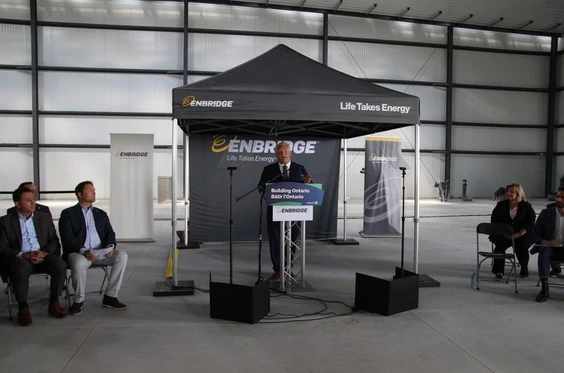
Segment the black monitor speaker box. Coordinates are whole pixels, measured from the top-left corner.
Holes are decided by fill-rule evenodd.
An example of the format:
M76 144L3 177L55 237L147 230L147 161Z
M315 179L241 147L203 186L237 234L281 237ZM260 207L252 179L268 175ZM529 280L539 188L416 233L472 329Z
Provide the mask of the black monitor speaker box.
M382 279L359 273L356 273L355 295L355 308L365 311L381 314L387 316L406 311L418 308L419 288L419 275L403 269L403 276L401 268L396 267L394 279L390 280Z
M249 286L226 283L214 282L210 281L210 317L220 319L253 324L259 321L270 312L270 280L268 279L253 286Z

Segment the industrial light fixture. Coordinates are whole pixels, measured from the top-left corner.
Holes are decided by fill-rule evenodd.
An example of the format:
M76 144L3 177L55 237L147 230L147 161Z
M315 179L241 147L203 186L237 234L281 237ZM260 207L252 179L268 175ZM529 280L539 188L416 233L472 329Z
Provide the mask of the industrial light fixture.
M333 10L334 12L338 10L338 9L341 5L343 1L344 0L339 0L338 4L336 6Z
M442 12L440 9L436 14L429 19L429 21L432 21L442 14Z
M373 3L375 4L368 10L366 14L368 15L377 7L377 3Z
M520 30L527 26L528 26L533 23L533 20L531 20L521 26L517 28L516 29L516 30Z
M545 30L546 32L551 31L561 26L562 24L563 23L559 23Z
M488 27L492 27L498 23L504 20L504 17L500 17L497 21L494 22L489 25L488 26Z
M461 21L460 20L459 24L463 24L464 23L473 17L473 14L470 14L470 15Z
M396 18L402 18L410 9L410 7L408 7Z

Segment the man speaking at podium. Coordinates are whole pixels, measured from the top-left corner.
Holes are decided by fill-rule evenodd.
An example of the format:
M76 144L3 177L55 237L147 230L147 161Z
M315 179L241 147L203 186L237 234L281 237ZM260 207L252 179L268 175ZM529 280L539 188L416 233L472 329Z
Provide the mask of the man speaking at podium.
M288 144L283 141L276 146L275 150L277 162L264 167L258 186L259 193L263 194L267 183L292 182L311 183L312 179L310 175L306 170L304 166L291 161L292 152ZM280 280L280 222L274 222L272 206L268 206L267 211L267 227L269 239L270 254L274 272L272 276L272 280ZM298 225L292 226L292 240L295 241L299 234Z

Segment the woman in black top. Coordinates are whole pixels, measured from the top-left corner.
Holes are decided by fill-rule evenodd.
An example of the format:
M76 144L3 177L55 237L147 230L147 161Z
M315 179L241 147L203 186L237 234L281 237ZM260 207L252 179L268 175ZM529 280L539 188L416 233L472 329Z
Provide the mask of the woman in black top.
M502 223L512 225L514 233L513 236L515 244L514 250L521 268L520 277L529 277L528 266L529 257L528 248L532 245L531 235L536 216L535 212L529 202L527 202L523 187L519 184L516 183L506 186L506 199L498 203L492 212L491 219L491 223ZM490 236L490 240L495 245L494 252L499 253L504 253L511 245L511 236ZM503 277L505 261L501 259L494 260L492 271L496 276L496 280Z

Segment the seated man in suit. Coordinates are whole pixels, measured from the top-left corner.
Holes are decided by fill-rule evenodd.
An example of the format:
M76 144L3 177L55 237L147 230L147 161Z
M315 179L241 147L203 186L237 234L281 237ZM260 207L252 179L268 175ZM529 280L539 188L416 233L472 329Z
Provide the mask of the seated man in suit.
M538 271L542 286L541 291L536 298L536 302L546 302L549 298L548 276L550 275L550 265L551 261L564 261L564 187L559 187L556 197L556 204L541 211L534 226L532 238L534 243L543 246L532 248L531 253L538 251L539 255L538 260Z
M551 265L550 277L558 277L561 273L562 272L561 265L564 261L562 262L555 260L551 261ZM556 202L553 202L548 204L547 203L546 208L556 207ZM534 251L538 251L538 249Z
M32 324L32 318L27 301L29 285L29 276L35 272L46 273L51 276L50 285L50 295L48 313L57 318L62 318L66 316L66 312L58 300L64 284L66 269L66 265L60 256L60 245L52 219L50 215L35 211L35 199L32 191L25 187L16 189L13 193L13 200L17 210L0 218L0 260L4 261L9 276L13 285L13 289L18 305L18 323L23 326Z
M63 250L63 259L66 260L71 269L72 284L75 291L73 304L69 310L69 315L77 315L81 313L85 297L86 277L87 269L93 265L105 265L112 266L102 304L103 307L120 310L124 310L128 307L117 299L128 257L124 251L116 249L116 237L107 214L102 210L92 206L96 199L95 187L91 181L83 181L76 186L75 191L78 201L76 205L62 211L59 221L59 229ZM106 254L99 255L96 249L111 249Z
M28 182L24 182L19 185L18 189L23 188L28 188L33 194L35 202L35 210L36 212L40 212L48 214L51 216L51 213L48 206L43 205L36 202L38 194L36 186L30 181L26 181ZM7 214L11 213L16 212L16 207L14 206L7 209Z
M291 182L312 183L311 175L306 171L305 167L301 165L291 161L291 149L287 143L281 142L276 146L275 150L277 162L264 167L258 186L259 193L263 193L267 183ZM271 278L274 280L280 280L280 222L273 222L273 215L272 206L268 206L267 213L267 227L269 239L270 252L274 273ZM299 233L298 225L292 226L292 239L297 240Z

